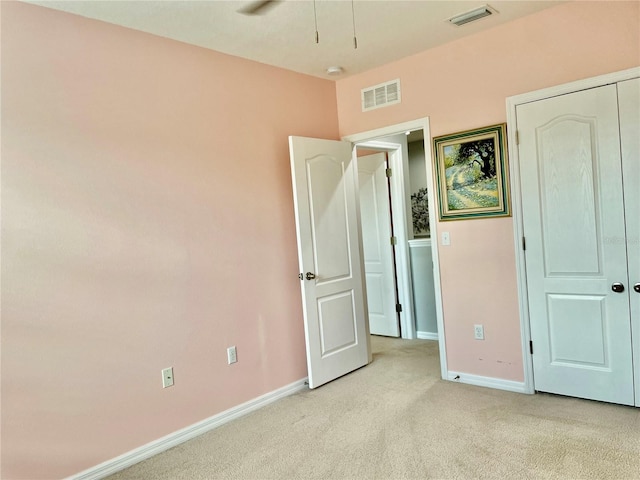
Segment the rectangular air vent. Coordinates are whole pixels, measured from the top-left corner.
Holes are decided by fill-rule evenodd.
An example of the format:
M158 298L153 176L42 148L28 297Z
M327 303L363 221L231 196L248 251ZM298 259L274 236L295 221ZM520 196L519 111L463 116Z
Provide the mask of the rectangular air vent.
M384 83L371 87L366 88L361 90L362 112L382 107L400 103L401 102L400 87L400 80L398 79Z
M475 9L455 16L450 18L449 22L455 25L460 26L464 25L471 22L478 20L487 16L497 13L493 8L488 5L483 6Z

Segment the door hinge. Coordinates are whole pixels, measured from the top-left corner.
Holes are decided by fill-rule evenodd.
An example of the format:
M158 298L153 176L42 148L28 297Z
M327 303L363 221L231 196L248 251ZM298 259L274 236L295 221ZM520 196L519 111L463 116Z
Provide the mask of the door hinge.
M533 343L531 340L529 343L530 350L530 354L533 354Z
M515 137L516 145L519 145L519 132L517 129L515 132Z
M399 303L397 303L396 306L396 312L398 313L402 312L402 305Z
M393 235L390 239L390 242L392 246L395 246L397 243L397 238L394 236Z
M386 177L392 177L392 170L391 168L387 168L386 171Z
M526 250L526 240L524 236L522 238L522 246L523 250Z

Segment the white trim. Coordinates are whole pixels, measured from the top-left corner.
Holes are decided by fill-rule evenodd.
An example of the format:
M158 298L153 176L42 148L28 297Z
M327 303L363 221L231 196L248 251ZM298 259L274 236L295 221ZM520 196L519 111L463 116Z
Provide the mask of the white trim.
M402 133L406 133L406 131L420 129L428 129L429 121L429 116L421 119L411 121L359 133L349 135L342 137L342 140L354 143L361 143L367 141L373 141L378 138L385 137ZM425 140L427 137L427 133L425 130Z
M476 375L449 371L447 380L472 385L496 389L519 393L534 393L527 391L524 382L520 382Z
M424 133L424 147L427 179L428 199L429 205L436 205L435 200L433 173L433 166L431 146L431 140L429 116L415 120L343 137L344 141L349 141L355 144L374 140L378 138L399 134L411 130L422 129ZM441 283L438 250L438 242L434 241L432 245L432 256L434 268L434 283L439 349L441 372L441 378L448 379L443 313ZM436 225L437 227L436 208L430 208L429 212L433 238L437 238ZM411 326L415 332L415 324ZM398 176L404 178L404 173Z
M432 239L430 238L419 238L417 239L409 240L409 244L411 248L416 247L428 247L432 246Z
M514 96L506 98L507 118L508 150L509 158L512 211L516 252L516 266L520 316L521 336L524 376L524 393L534 393L535 389L532 357L529 352L530 330L530 320L528 312L528 299L526 277L526 267L524 251L522 247L522 238L524 234L524 227L522 217L522 209L519 166L520 162L518 148L516 143L517 121L516 108L520 105L548 98L640 77L640 67L635 67L630 69L581 80Z
M438 340L439 338L438 333L420 331L416 331L418 340L419 339L432 340Z
M512 111L509 107L507 114L507 126L510 185L512 212L514 234L518 297L520 316L521 344L525 393L534 393L533 360L529 352L530 332L527 286L525 264L525 254L522 243L522 239L524 235L524 228L522 218L522 209L520 181L519 156L516 141L517 126L515 104ZM510 99L506 99L508 104Z
M398 147L390 156L390 166L397 174L391 176L391 199L392 205L394 234L397 238L396 253L396 266L401 268L398 273L398 290L400 302L404 308L400 316L402 320L402 332L403 338L415 338L415 320L413 304L413 293L409 246L409 234L407 220L410 210L408 211L405 193L408 189L404 172L408 172L408 164L404 164L404 159L408 157L408 152Z
M507 98L507 107L519 105L557 96L597 87L635 78L640 77L640 67L634 67L629 69L575 81L513 96Z
M304 378L225 411L154 441L84 471L68 477L68 480L96 480L104 478L194 438L231 421L259 409L280 399L308 388L306 384L308 378Z

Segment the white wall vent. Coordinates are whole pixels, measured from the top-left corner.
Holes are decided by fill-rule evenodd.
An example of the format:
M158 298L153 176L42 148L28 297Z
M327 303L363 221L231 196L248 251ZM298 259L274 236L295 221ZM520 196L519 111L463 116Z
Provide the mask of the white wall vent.
M485 5L481 7L452 17L448 21L453 24L457 26L461 26L466 24L480 19L493 14L499 13L489 5Z
M382 107L400 103L401 101L400 84L400 80L398 79L392 81L366 88L361 90L362 110L363 112Z

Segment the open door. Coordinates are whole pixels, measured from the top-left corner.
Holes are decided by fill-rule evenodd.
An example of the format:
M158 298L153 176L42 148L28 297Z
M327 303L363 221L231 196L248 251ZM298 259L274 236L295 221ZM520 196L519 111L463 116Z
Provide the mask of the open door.
M357 209L357 177L352 160L352 144L345 142L297 137L289 137L298 248L309 383L310 388L317 387L367 364L369 357L369 343L366 313Z

